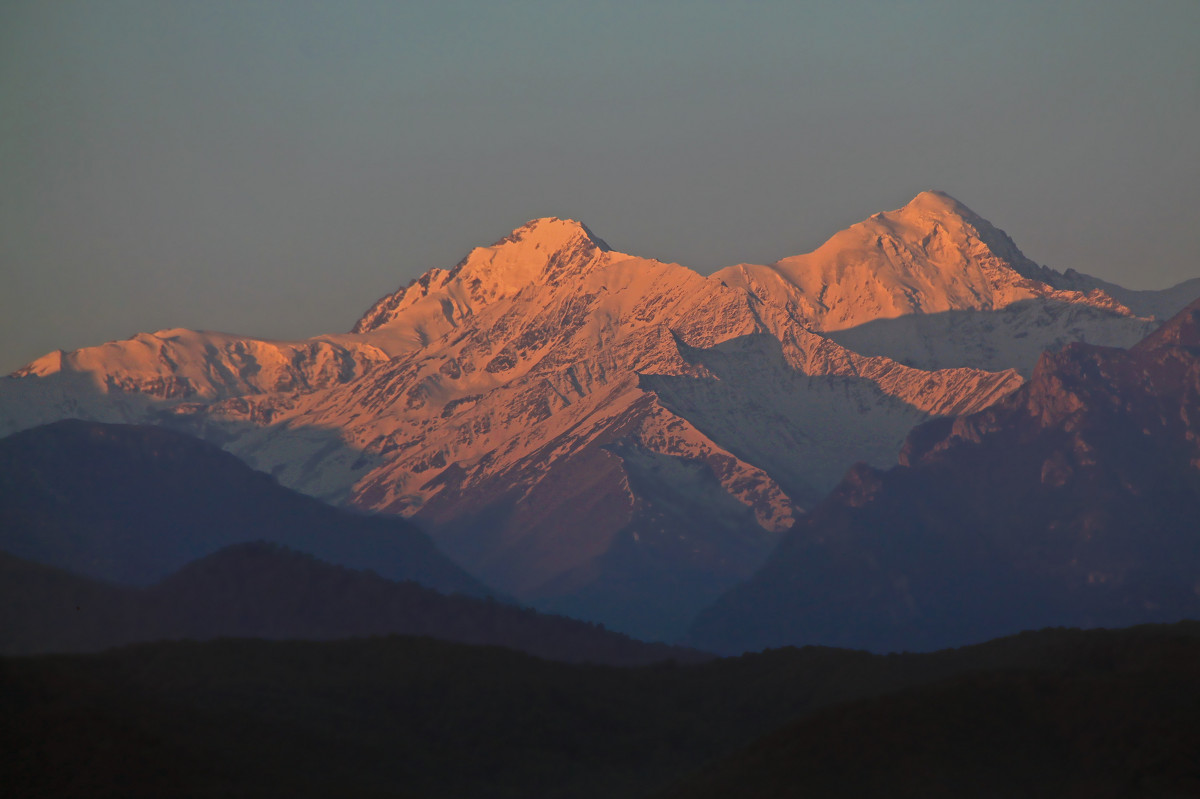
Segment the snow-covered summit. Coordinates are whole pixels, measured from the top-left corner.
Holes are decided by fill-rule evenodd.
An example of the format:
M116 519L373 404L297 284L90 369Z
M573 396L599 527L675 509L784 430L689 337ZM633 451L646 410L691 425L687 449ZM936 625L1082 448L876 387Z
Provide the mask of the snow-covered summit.
M919 193L901 210L914 212L952 214L965 217L969 216L978 218L972 211L955 198L942 190L927 190Z
M542 217L534 219L515 229L508 235L496 242L493 247L508 243L524 242L537 248L561 246L563 242L575 239L581 236L603 251L611 250L608 244L598 237L581 221L556 217Z
M366 333L390 326L400 328L397 332L417 343L423 343L491 302L515 295L530 286L558 283L584 273L595 266L613 261L614 255L608 245L596 236L582 223L574 220L547 217L532 220L488 247L475 248L451 270L433 269L400 290L377 301L354 327L353 333Z
M845 330L874 320L958 310L996 310L1026 299L1044 298L1092 306L1128 315L1130 311L1101 290L1084 292L1055 289L1048 279L1053 273L1028 259L1005 233L944 192L925 191L899 210L879 213L836 234L811 253L785 258L771 265L742 264L724 269L716 274L728 284L741 286L762 299L791 308L810 328L823 331Z

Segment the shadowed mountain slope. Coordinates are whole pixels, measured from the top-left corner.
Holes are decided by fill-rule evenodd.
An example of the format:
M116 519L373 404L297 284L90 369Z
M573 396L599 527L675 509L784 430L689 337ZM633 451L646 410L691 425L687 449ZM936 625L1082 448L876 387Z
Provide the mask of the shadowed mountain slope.
M166 429L68 420L10 435L0 441L0 549L22 558L117 583L144 585L155 582L189 562L234 543L263 540L283 544L345 566L372 569L391 579L411 579L441 591L485 595L490 591L440 553L426 535L406 520L339 509L278 485L271 476L252 470L237 458L208 443Z
M1032 299L1019 301L997 310L956 310L925 314L920 313L871 321L858 326L828 333L829 338L860 354L887 357L917 368L934 370L958 367L967 367L992 371L1015 368L1025 377L1030 376L1043 351L1059 351L1068 344L1081 341L1102 346L1127 347L1142 339L1161 323L1155 319L1124 315L1108 309L1051 299ZM1199 285L1195 294L1171 309L1173 314L1200 294Z
M464 595L446 596L416 583L389 581L373 573L342 568L271 543L236 544L189 564L157 584L139 589L103 583L0 553L0 652L11 654L94 651L134 642L184 638L202 640L224 637L323 640L390 634L423 635L441 640L506 647L553 660L628 666L674 659L680 662L702 661L712 657L692 650L641 642L587 623Z
M1199 300L1129 351L1076 344L1043 356L1030 382L1005 400L978 414L933 421L912 431L899 466L885 472L862 465L854 467L833 494L790 532L755 578L730 592L697 619L691 642L724 653L792 643L817 643L878 649L924 649L961 644L1025 628L1052 625L1111 626L1200 616L1200 315Z

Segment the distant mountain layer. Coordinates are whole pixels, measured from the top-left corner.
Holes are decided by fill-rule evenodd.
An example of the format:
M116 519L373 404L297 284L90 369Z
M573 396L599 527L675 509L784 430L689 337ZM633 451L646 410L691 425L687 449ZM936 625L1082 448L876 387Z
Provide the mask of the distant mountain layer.
M1078 344L1043 356L1028 385L981 413L929 422L911 433L898 466L885 472L863 465L855 467L829 498L789 532L764 569L701 615L690 638L695 645L726 652L804 642L897 651L958 645L1026 628L1050 625L1112 626L1200 617L1200 321L1199 300L1129 351Z
M712 658L697 651L638 641L587 623L464 595L447 596L413 582L391 582L371 572L350 570L274 544L258 542L231 546L189 564L151 587L135 588L105 583L0 553L0 653L87 652L135 642L177 639L206 640L223 637L323 640L390 634L423 635L447 641L507 647L554 660L628 666L664 661L697 662Z
M441 554L425 534L404 519L341 510L281 486L271 478L211 444L162 428L66 420L0 439L0 551L102 580L135 585L154 583L192 561L231 544L261 540L286 545L345 566L372 569L387 578L416 581L441 591L486 596L490 591Z
M435 269L372 305L350 332L289 343L175 329L40 358L0 382L0 429L15 430L66 417L155 424L181 429L218 444L287 486L339 504L416 518L448 554L489 584L533 604L598 620L644 636L678 636L696 611L759 568L784 531L823 498L854 462L892 465L909 429L932 417L978 411L1014 390L1043 349L1079 339L1123 347L1139 340L1158 322L1139 316L1099 284L1036 266L1001 231L944 193L924 192L903 208L874 216L834 236L815 252L766 265L741 265L704 277L682 266L616 252L578 221L536 219L491 246L476 248L451 270ZM1186 287L1137 299L1146 308L1185 302Z
M92 796L420 797L581 799L648 796L717 759L729 758L691 780L671 796L1188 796L1196 794L1195 753L1199 745L1200 637L1193 623L1115 631L1045 630L955 651L887 656L819 648L789 649L689 666L665 665L626 669L553 663L495 647L469 647L425 639L392 637L319 643L231 640L148 644L92 655L0 658L0 692L5 708L0 745L1 783L11 795L47 797Z
M1163 290L1132 290L1079 272L1073 269L1068 269L1060 275L1054 272L1051 279L1055 286L1063 289L1087 292L1099 290L1109 295L1139 316L1168 319L1200 295L1200 277L1193 278Z

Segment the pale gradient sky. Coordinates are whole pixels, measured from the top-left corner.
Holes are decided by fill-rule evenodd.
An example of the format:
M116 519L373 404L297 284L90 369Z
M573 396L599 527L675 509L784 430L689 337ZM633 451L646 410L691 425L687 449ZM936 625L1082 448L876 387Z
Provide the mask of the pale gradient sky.
M1158 288L1200 275L1200 2L1104 2L556 3L176 2L0 2L0 374L44 353L176 326L285 338L348 330L372 301L432 267L447 267L534 216L579 218L617 249L709 270L740 261L767 262L813 249L829 235L875 212L898 207L924 188L945 190L1011 234L1029 257L1060 270L1071 267L1135 288Z

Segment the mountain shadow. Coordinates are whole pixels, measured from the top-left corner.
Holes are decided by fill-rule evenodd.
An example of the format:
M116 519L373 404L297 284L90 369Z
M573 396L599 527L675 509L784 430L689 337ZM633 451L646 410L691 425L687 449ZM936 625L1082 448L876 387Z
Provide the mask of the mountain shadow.
M887 357L909 366L929 370L964 367L995 371L1015 368L1025 377L1029 377L1043 351L1059 351L1070 343L1081 342L1100 346L1129 347L1141 340L1160 324L1158 320L1127 316L1114 310L1044 298L1019 301L996 310L961 310L914 314L875 320L854 327L822 334L839 344L863 355ZM1172 306L1172 316L1186 305L1185 301Z
M603 554L539 586L526 597L538 609L599 621L644 639L676 641L684 635L694 616L740 580L751 575L765 560L775 539L758 525L751 510L730 496L703 461L651 452L620 440L605 448L619 457L634 499L627 524L614 534Z
M689 422L711 440L739 458L767 472L796 504L806 508L816 505L835 484L828 475L841 473L853 463L846 453L855 452L858 459L881 465L893 462L908 429L929 418L929 414L883 391L875 380L841 375L806 375L788 362L779 339L767 334L751 334L730 339L708 348L689 347L684 341L676 341L681 356L691 364L704 370L708 376L639 374L639 387L653 392L663 405Z

